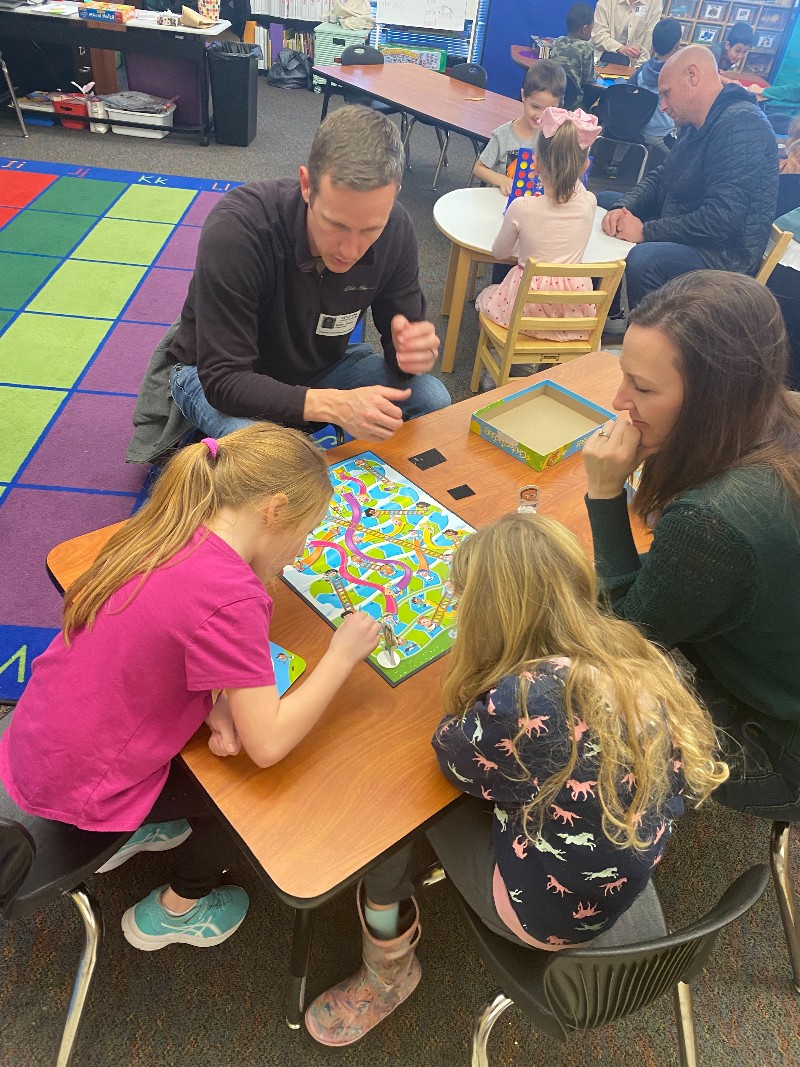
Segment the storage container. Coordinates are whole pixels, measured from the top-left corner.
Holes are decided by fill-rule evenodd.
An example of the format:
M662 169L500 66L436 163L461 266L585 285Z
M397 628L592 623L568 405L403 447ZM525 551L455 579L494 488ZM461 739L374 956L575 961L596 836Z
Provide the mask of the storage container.
M173 113L175 109L175 104L171 104L166 112L156 114L123 110L106 106L107 113L111 123L111 128L114 133L132 136L159 139L166 137L173 124ZM142 124L153 128L148 129L116 125L120 122L134 122Z

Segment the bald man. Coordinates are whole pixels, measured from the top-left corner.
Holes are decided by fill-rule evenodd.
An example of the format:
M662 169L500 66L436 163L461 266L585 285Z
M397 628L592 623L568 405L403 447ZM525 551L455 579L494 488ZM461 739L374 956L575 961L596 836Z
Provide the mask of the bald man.
M630 307L635 307L647 292L657 289L672 278L692 270L710 268L756 274L769 237L771 224L777 213L778 157L775 134L752 95L737 84L722 85L712 53L703 46L691 45L665 62L658 83L661 109L682 129L677 143L664 163L623 196L616 197L602 223L606 233L636 243L627 258L626 275Z

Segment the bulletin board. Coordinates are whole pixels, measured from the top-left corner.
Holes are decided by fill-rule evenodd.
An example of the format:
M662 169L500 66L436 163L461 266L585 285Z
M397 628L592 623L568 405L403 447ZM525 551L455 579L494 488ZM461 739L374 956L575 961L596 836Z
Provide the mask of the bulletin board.
M468 0L377 0L377 22L382 25L415 27L463 32L467 15Z

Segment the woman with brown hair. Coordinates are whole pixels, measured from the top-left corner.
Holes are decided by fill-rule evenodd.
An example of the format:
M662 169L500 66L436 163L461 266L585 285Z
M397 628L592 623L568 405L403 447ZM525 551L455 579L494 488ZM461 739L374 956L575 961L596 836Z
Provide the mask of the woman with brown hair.
M695 687L724 731L731 776L715 797L723 804L774 819L800 805L800 396L785 389L789 353L784 324L773 294L752 279L732 272L700 271L684 275L651 294L633 311L621 356L622 382L612 406L627 415L607 424L586 444L587 500L598 569L615 614L638 625L653 640L666 648L678 646L696 667ZM644 468L632 508L654 528L651 550L640 559L632 538L624 489L626 478L642 463Z

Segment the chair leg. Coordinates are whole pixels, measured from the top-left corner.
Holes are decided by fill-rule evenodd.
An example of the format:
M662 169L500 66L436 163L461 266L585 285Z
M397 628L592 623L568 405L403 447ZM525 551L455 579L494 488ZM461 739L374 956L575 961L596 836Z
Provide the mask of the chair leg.
M4 60L0 57L0 66L9 91L11 100L22 134L26 139L29 135L24 120L8 70Z
M430 866L424 873L419 883L421 888L427 888L447 879L446 873L440 863L437 862Z
M305 992L313 934L314 919L315 913L314 909L295 909L295 914L290 961L290 970L287 986L287 998L286 1021L288 1027L293 1030L301 1029L304 1008Z
M512 1000L499 990L494 996L474 1018L470 1042L470 1067L489 1067L487 1048L488 1040L492 1029L497 1020L507 1008L513 1004Z
M637 183L642 180L646 166L649 157L649 153L647 147L642 145L643 155L642 161L637 179Z
M678 1033L679 1059L680 1067L697 1067L698 1062L696 1036L693 1013L691 987L686 983L680 982L675 986L673 995L675 1016Z
M772 825L770 847L770 860L774 884L792 968L795 988L800 994L800 924L793 890L791 874L790 840L791 824L775 821Z
M69 1067L83 1011L92 981L103 936L103 921L99 905L89 892L86 885L82 883L68 893L81 915L85 930L85 943L77 971L56 1063L56 1067Z
M436 190L440 173L443 163L446 165L446 156L449 137L449 131L447 131L442 144L439 158L432 187L434 191ZM437 136L440 132L437 127Z
M411 133L416 123L416 117L412 115L407 115L406 129L403 138L403 147L405 154L405 165L407 169L411 169L411 162L410 139Z

